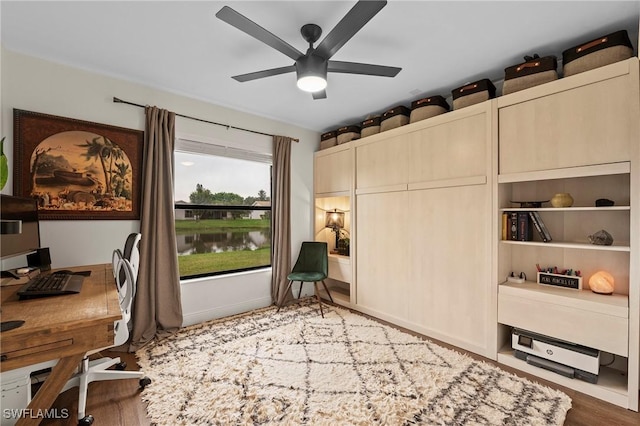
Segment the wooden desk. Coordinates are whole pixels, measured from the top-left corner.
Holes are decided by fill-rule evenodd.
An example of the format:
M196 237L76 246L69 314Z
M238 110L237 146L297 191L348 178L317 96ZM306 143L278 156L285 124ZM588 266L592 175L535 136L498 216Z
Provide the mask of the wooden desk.
M67 268L73 271L92 270L91 276L85 277L80 294L19 301L16 293L20 285L5 286L1 287L1 299L2 321L25 320L25 324L16 329L4 332L0 335L2 356L0 371L6 371L51 360L60 359L27 408L33 413L50 408L61 390L81 361L85 353L91 350L112 346L114 341L114 321L121 318L117 293L110 264ZM23 418L18 421L18 425L40 424L41 418Z

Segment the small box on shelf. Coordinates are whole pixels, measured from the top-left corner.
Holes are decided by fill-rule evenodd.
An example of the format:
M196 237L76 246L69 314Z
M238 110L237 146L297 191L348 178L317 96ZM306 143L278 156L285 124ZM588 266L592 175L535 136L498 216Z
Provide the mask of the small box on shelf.
M537 280L538 284L552 286L562 288L578 290L582 290L582 277L578 276L573 276L558 274L543 272L537 272Z

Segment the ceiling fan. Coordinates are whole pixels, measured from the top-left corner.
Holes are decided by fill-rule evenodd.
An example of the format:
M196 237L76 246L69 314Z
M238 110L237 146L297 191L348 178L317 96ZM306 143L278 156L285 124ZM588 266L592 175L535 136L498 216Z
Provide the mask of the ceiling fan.
M377 76L395 77L402 68L360 63L329 60L332 56L386 5L387 1L362 1L357 2L354 6L322 41L314 49L313 44L319 39L323 31L317 24L307 24L302 26L300 31L303 37L309 44L307 52L303 53L265 29L226 5L216 13L216 17L233 26L284 54L295 61L293 65L233 76L239 83L295 71L297 75L297 86L302 90L312 93L314 99L326 98L327 72L358 74Z

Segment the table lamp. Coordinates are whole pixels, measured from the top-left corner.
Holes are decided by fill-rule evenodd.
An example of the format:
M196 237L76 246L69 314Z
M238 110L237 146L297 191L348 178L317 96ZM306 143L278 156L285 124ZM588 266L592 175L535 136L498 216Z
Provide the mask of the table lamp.
M326 212L326 217L325 228L331 228L335 235L335 248L337 251L339 237L340 233L340 230L344 228L344 220L345 212L339 212L335 209L331 212Z

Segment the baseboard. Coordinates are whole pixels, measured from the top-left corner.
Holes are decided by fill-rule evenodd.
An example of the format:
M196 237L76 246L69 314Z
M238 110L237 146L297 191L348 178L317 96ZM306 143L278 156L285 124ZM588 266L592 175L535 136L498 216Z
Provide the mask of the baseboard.
M183 315L183 327L196 324L215 319L237 314L269 306L272 304L271 297L265 297L244 301L240 303L215 307L210 309L184 314Z

